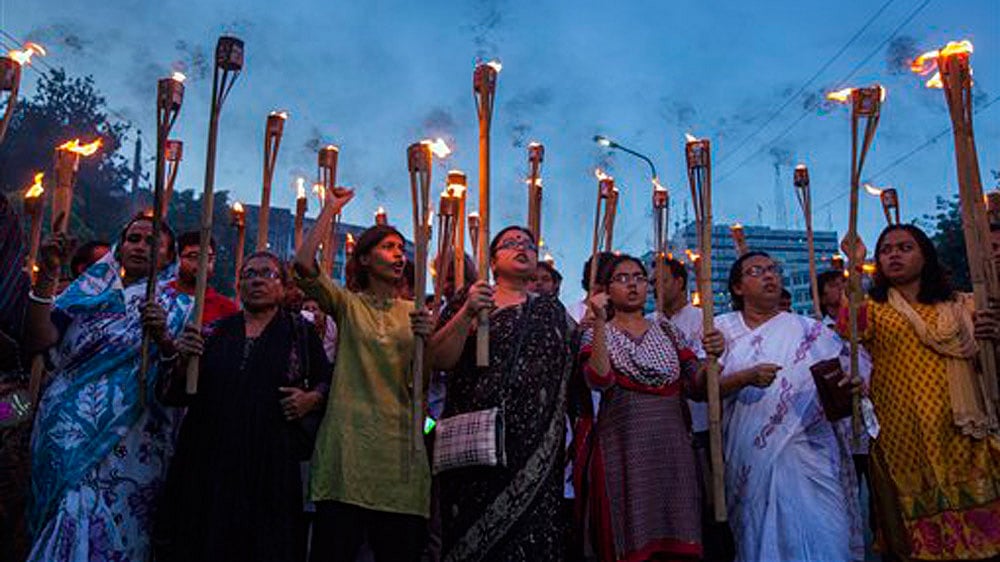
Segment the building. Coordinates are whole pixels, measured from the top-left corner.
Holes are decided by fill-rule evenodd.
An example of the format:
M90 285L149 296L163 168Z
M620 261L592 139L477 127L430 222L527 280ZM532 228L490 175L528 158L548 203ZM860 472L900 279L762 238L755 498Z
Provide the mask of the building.
M811 316L813 308L809 272L809 260L806 231L802 230L774 229L765 226L743 226L748 250L768 252L783 268L783 285L791 292L793 311ZM712 281L715 312L720 313L730 311L731 307L728 289L728 277L731 266L738 256L729 225L715 224L712 233ZM830 257L840 252L836 231L814 231L814 242L818 273L830 268ZM671 241L672 252L678 259L689 262L686 250L696 252L698 247L696 225L692 222L677 232ZM693 269L689 267L689 287L692 292L696 287Z

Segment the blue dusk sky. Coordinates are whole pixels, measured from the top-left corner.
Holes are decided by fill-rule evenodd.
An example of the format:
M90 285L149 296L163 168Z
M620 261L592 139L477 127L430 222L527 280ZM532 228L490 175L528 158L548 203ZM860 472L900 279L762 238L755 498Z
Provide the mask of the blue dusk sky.
M188 74L186 100L173 135L187 144L177 187L201 189L214 43L225 32L246 40L246 65L223 111L216 185L246 203L259 201L264 117L274 108L290 111L275 175L274 205L293 207L295 175L315 176L315 148L331 141L341 147L338 183L356 188L358 196L345 212L345 221L368 224L376 207L383 204L398 227L412 233L405 147L420 138L442 136L453 144L454 155L434 173L440 187L447 167L467 170L473 187L477 180L477 125L470 78L477 57L502 60L493 124L493 231L526 218L527 143L536 140L545 143L543 229L546 244L567 276L565 297L576 294L580 265L588 254L595 194L594 167L601 166L614 175L622 192L615 243L623 251L642 253L651 239L649 174L643 161L596 147L591 138L600 132L651 156L672 196L672 224L683 219L690 199L683 164L683 136L686 131L713 140L716 221L781 226L782 205L789 228L803 225L791 183L791 167L800 162L810 165L816 228L843 231L847 223L850 139L848 109L818 102L825 91L879 82L889 90L865 177L899 189L905 221L933 212L936 197L957 193L951 132L899 164L895 162L950 127L943 94L907 71L907 61L918 53L964 37L974 41L976 130L984 187L996 185L989 170L1000 169L1000 110L994 102L1000 94L1000 4L997 0L693 1L598 2L473 0L464 2L344 1L156 1L0 0L0 26L6 48L16 40L36 40L49 48L47 63L93 77L112 109L141 129L147 158L153 154L155 81L175 68ZM863 237L873 240L884 220L876 197L863 196L860 220ZM36 74L30 72L25 94L32 94ZM469 209L476 208L477 194L472 190Z

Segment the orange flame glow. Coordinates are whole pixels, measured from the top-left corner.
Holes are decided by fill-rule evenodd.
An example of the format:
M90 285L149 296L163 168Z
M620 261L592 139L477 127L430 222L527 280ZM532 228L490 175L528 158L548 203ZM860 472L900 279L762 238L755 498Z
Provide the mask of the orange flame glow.
M826 99L840 103L849 103L853 93L858 88L847 88L833 92L829 92L826 96ZM878 86L880 93L880 100L883 101L886 99L887 89L882 86Z
M613 178L604 172L601 168L597 168L594 173L597 179L602 181L604 180L613 179Z
M40 172L34 175L34 179L33 184L29 187L24 196L26 199L31 198L35 198L39 197L44 193L44 189L42 185L42 180L44 176L44 173Z
M864 188L869 195L877 196L881 196L883 189L875 186L869 183L865 183Z
M430 149L433 155L439 158L444 158L451 154L452 151L445 141L441 137L433 140L427 139L420 142L430 147Z
M33 55L45 56L47 53L45 49L40 45L29 41L22 50L10 50L7 56L22 66L30 62Z
M961 54L970 54L975 51L973 44L967 40L949 42L944 48L926 52L914 59L910 66L912 72L922 76L928 75L935 72L925 83L926 87L931 88L943 88L943 84L938 67L938 58L945 57Z
M534 182L531 177L524 179L525 184L531 185L533 184L542 187L543 183L543 181L541 177L535 178Z
M741 230L743 229L743 225L741 223L737 222L733 224L730 227L731 230Z
M498 73L500 73L502 69L502 65L500 61L496 59L495 59L485 63L486 65L491 67Z
M182 83L186 80L186 75L178 71L174 71L176 72L173 72L171 77L174 81Z
M243 214L245 211L243 206L239 201L235 201L232 205L232 211L235 213L239 214Z
M93 155L103 144L102 140L99 138L92 142L81 146L79 137L67 142L56 148L59 150L65 150L85 157Z
M313 193L316 194L320 202L321 206L325 205L326 191L324 185L320 183L313 183Z
M699 139L689 133L685 133L685 138L686 142L690 143L693 142L697 142Z
M286 110L283 110L279 111L274 111L270 112L269 116L276 116L282 119L283 120L287 120L289 114Z
M296 188L297 198L302 199L306 198L306 194L304 184L306 179L302 177L298 177L295 181L296 181Z

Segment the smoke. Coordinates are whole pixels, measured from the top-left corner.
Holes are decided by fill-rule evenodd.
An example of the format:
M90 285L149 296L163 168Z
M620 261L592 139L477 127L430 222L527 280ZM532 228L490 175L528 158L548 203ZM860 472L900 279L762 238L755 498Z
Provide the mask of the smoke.
M895 75L906 74L910 72L910 64L921 52L916 38L907 35L903 35L893 39L886 48L885 57L886 66L888 73Z
M499 51L499 45L495 36L501 28L503 23L503 0L478 0L474 5L475 16L473 22L466 27L472 34L472 40L476 50L476 58L483 59L494 57Z
M426 134L432 137L453 137L457 126L457 121L451 111L443 107L434 107L423 117L421 130Z
M697 115L695 107L688 101L664 97L661 97L660 102L662 108L659 113L667 123L682 128L688 128L692 126Z
M316 154L319 150L321 148L327 144L324 140L322 133L316 126L312 126L308 137L303 146L303 150L311 154Z
M94 41L81 35L81 27L77 25L69 25L60 23L50 25L35 29L27 34L27 40L36 42L44 46L52 52L58 51L71 52L75 54L82 54Z
M514 148L523 148L531 140L529 136L533 129L532 122L541 112L551 106L553 98L551 90L544 87L539 87L516 94L504 104L504 111L511 123L507 128L511 138L511 143Z
M773 165L784 167L790 167L793 163L792 151L787 148L779 146L773 146L769 149L768 153L772 160Z
M199 45L192 46L186 40L177 40L174 46L180 58L174 64L175 69L185 74L190 81L196 81L205 79L209 76L210 70L210 61L203 47Z

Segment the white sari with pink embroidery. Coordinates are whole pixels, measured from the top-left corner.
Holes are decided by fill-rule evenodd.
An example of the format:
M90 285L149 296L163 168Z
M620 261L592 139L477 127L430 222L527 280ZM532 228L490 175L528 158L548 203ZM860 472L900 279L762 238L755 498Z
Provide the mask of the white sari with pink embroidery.
M747 386L723 399L723 423L728 515L736 541L737 560L856 560L864 557L856 482L847 445L824 415L809 366L841 355L844 343L831 331L815 320L784 312L752 330L744 323L742 313L734 312L716 317L716 326L726 338L726 353L720 360L723 365L722 378L761 363L773 363L783 366L768 388Z

